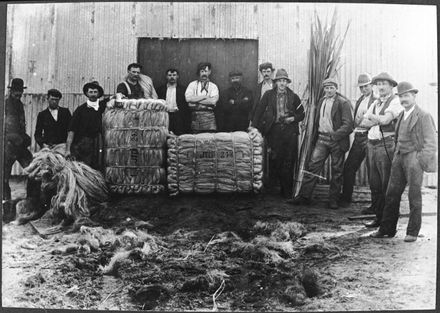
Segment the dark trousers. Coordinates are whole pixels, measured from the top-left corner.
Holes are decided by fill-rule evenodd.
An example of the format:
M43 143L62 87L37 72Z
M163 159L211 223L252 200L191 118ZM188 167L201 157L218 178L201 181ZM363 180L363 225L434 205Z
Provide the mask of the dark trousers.
M361 133L355 132L354 140L348 156L346 160L344 165L343 176L343 186L342 191L341 200L348 202L352 202L352 197L355 181L356 174L360 167L367 154L367 133L369 132ZM367 163L367 169L368 167L368 161Z
M11 142L5 141L4 159L3 170L3 200L11 200L11 190L9 185L9 181L11 174L13 164L18 161L23 168L27 167L31 162L33 157L30 151L26 147L20 146L14 146Z
M92 168L96 170L101 170L101 168L103 163L101 159L103 154L100 151L102 144L100 136L96 137L84 137L74 144L72 144L71 151L72 155L76 160L84 163Z
M182 115L180 115L182 114L178 111L174 112L169 112L169 130L173 132L174 134L179 136L180 135L185 133L185 127Z
M331 177L329 193L329 201L338 201L342 183L342 175L344 159L344 153L337 142L330 139L330 137L319 135L318 139L314 148L308 167L309 172L319 175L324 167L326 159L331 155ZM304 176L301 189L299 195L310 199L318 178L304 173Z
M406 234L416 236L418 235L421 227L422 199L421 189L423 181L423 171L419 162L416 157L418 153L415 151L405 154L396 153L393 159L390 178L386 194L385 203L380 229L383 233L390 233L395 232L399 216L400 203L402 195L406 186L409 185L409 201L410 209L409 220Z
M393 157L395 146L394 139L391 137L387 137L383 140L368 140L367 148L369 167L369 181L371 193L372 207L375 211L377 220L378 218L379 222L382 218L386 192L390 176L392 160L389 159Z
M298 150L298 137L292 124L284 124L276 123L269 132L267 137L273 159L273 168L276 176L280 183L281 191L282 195L289 198L292 197L293 183L293 171L297 160Z

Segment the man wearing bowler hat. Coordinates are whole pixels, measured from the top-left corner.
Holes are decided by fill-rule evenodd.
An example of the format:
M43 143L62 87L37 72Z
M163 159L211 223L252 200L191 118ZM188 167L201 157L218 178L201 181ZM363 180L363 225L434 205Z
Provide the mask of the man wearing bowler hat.
M398 83L387 73L383 72L373 78L372 83L377 85L380 98L373 102L367 111L360 125L362 127L369 127L367 149L369 168L369 181L371 192L371 205L377 217L372 222L365 224L366 227L373 228L378 227L382 218L386 191L390 175L391 165L395 147L394 137L395 133L395 122L403 109L397 96L393 93L393 89Z
M92 82L86 83L83 87L83 93L87 96L87 101L78 107L74 112L68 128L68 136L66 146L66 157L72 157L79 161L81 161L95 169L100 170L101 162L100 158L102 147L102 115L110 98L99 100L103 95L104 91L97 81Z
M317 177L324 167L325 162L329 155L331 155L331 177L329 193L329 209L338 209L338 203L342 182L342 175L345 152L349 150L349 136L353 129L353 125L352 108L349 100L337 92L338 84L336 80L331 77L323 81L324 92L325 96L318 102L317 112L314 123L318 130L314 132L315 136L312 142L312 146L314 147L310 161L308 165L308 171L304 175L302 185L298 195L290 202L295 205L309 204L312 193L317 181Z
M394 237L399 216L399 212L401 197L406 186L409 185L409 198L410 214L404 242L411 242L416 241L418 235L421 227L422 198L421 189L423 178L423 172L433 172L437 171L437 141L434 121L431 115L420 108L416 103L416 96L418 91L410 82L402 82L398 84L397 89L401 104L405 110L399 115L396 128L396 147L392 163L391 170L390 179L386 193L384 210L379 230L370 236L377 238Z
M241 71L236 70L229 72L229 76L232 85L221 93L220 102L216 112L219 129L221 131L231 132L236 131L247 131L249 124L249 115L252 105L252 100L253 98L252 93L249 89L242 85L242 81L243 75Z
M30 136L26 134L26 129L24 109L24 105L21 100L25 87L22 79L18 78L14 78L8 87L9 89L9 94L5 102L4 151L3 178L3 200L11 200L11 190L9 184L9 180L13 165L17 160L23 168L27 167L32 160L32 155L28 148L31 144L31 140Z
M354 140L344 165L343 176L343 185L341 197L341 206L348 206L351 202L356 173L364 160L366 156L367 140L368 128L359 126L367 110L376 99L372 87L372 77L367 73L359 74L358 81L358 86L362 94L355 104L354 113ZM364 214L368 214L368 211L363 211Z
M255 125L267 140L269 146L273 152L273 160L275 172L275 176L279 179L281 188L281 195L287 198L291 198L293 189L293 170L297 161L298 147L299 122L303 120L305 116L304 109L301 103L299 96L286 86L291 82L285 69L279 69L276 74L274 81L276 88L267 91L263 96L257 108L254 119Z

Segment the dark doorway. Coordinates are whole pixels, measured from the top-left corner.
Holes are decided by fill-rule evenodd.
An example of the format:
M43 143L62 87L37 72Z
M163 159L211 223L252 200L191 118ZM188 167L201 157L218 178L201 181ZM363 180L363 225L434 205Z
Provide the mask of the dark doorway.
M228 39L158 39L140 38L138 44L138 62L143 65L143 72L152 78L156 88L165 83L165 71L169 68L177 68L180 73L180 83L186 86L190 82L196 79L196 69L198 62L211 62L213 69L212 68L211 80L218 85L220 92L229 86L229 79L228 74L232 69L237 69L243 71L243 85L254 90L258 80L258 40Z

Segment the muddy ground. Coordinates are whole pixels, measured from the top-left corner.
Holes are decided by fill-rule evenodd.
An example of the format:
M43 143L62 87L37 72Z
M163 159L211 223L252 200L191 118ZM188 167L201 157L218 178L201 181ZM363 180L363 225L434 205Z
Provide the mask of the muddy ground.
M309 207L293 207L287 204L276 194L219 196L133 197L114 199L93 219L100 222L101 227L84 228L82 233L65 232L43 238L38 235L31 225L2 224L2 305L6 307L132 310L269 311L314 311L434 309L436 292L437 210L437 189L424 189L423 210L429 216L424 216L420 239L413 243L403 243L408 218L400 218L397 236L392 239L372 239L361 221L351 221L346 217L358 214L367 203L355 203L350 207L331 212L319 198ZM23 196L24 182L16 180L13 184L13 197ZM408 200L403 197L401 213L408 213ZM104 241L104 231L110 239Z

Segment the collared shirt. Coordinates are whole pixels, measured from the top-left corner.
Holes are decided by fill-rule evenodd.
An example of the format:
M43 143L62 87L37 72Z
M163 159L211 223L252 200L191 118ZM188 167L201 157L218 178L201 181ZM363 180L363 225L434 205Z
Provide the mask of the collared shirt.
M319 126L318 131L322 133L329 133L333 132L333 126L331 114L332 109L334 101L335 101L335 96L334 96L330 98L325 98L322 104L320 112Z
M392 114L392 119L396 119L403 109L403 107L401 106L399 98L396 96L391 102L387 109L384 112L384 114L388 113L388 112ZM366 114L373 114L374 110L376 115L380 115L379 114L387 100L391 95L389 95L374 101L370 106ZM375 125L369 129L368 135L368 139L373 140L379 140L383 138L379 125ZM391 135L394 133L386 133L385 131L384 136L386 137Z
M173 85L167 85L166 97L166 101L168 108L170 112L174 112L178 110L178 108L176 100L176 86L175 84Z
M49 108L49 111L56 122L58 119L58 108L54 109Z
M413 106L410 110L406 111L405 109L403 119L406 120L407 120L407 119L414 110L415 106L414 104Z
M261 99L266 91L273 89L273 81L271 80L268 82L267 82L264 80L262 84L261 90L261 94L260 99Z
M99 100L98 100L94 102L89 101L91 100L87 100L87 106L94 109L96 111L98 111L99 107Z
M218 103L219 95L219 91L217 85L210 81L207 81L206 84L198 80L195 80L189 84L185 92L185 96L186 100L189 96L201 95L205 95L209 97L213 97L216 103L217 101Z
M276 104L277 112L277 121L279 121L279 120L287 115L286 112L287 97L287 93L288 92L284 91L283 92L277 91L277 106Z
M372 96L372 93L370 93L370 95L364 98L359 105L355 118L355 127L354 132L363 132L367 130L364 128L359 127L359 123L360 124L365 113L366 113L368 108L368 104Z

